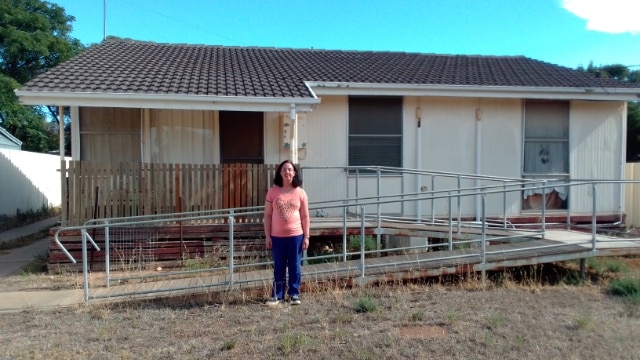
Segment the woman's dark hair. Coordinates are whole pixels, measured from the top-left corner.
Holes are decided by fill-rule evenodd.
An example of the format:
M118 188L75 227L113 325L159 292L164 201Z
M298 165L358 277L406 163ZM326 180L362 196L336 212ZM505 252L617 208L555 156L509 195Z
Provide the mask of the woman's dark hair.
M302 186L302 180L300 176L299 175L297 167L290 160L286 160L279 164L274 179L274 184L280 187L284 186L283 185L283 177L282 179L281 171L284 165L288 163L292 165L294 170L294 175L292 181L292 185L294 188L297 187Z

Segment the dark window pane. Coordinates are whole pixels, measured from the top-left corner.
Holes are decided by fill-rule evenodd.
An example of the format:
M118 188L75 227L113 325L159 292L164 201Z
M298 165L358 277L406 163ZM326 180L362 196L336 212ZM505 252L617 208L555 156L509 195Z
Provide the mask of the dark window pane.
M381 137L359 136L349 138L349 165L354 166L378 166L401 167L401 161L402 137Z
M349 97L349 132L351 135L358 134L364 135L373 134L394 134L398 135L402 134L402 98L396 97Z
M402 167L402 97L365 97L358 96L349 98L349 166L379 166Z

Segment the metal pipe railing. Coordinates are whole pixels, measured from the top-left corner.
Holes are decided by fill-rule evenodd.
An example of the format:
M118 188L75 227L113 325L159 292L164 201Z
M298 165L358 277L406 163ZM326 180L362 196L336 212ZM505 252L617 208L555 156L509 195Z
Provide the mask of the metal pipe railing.
M542 192L542 218L538 234L544 239L547 226L545 197L547 190L559 185L543 181L541 185L531 185L531 181L516 183L511 181L496 185L486 185L462 189L461 184L462 176L457 175L458 189L434 190L435 181L432 175L432 189L427 193L415 193L409 198L406 194L381 196L380 179L383 171L379 168L377 172L378 179L376 196L310 203L310 209L317 209L343 207L343 252L339 255L345 262L352 253L347 252L347 224L349 207L355 207L360 216L360 277L366 276L367 265L365 259L367 254L381 252L380 237L382 233L381 221L384 217L381 212L381 206L385 204L430 201L433 209L436 200L446 199L448 220L438 220L446 223L448 230L448 243L434 246L446 247L450 250L454 250L453 231L453 198L457 198L458 204L457 230L460 234L462 225L460 209L460 202L463 197L472 197L481 194L482 202L480 225L482 229L480 240L458 241L454 243L462 244L480 241L481 246L479 255L483 265L487 260L487 255L511 250L487 251L487 230L490 226L487 217L487 196L502 195L503 209L502 229L507 231L506 218L506 197L509 192L520 192L526 190L537 190ZM227 218L229 229L229 262L227 270L230 274L229 285L234 285L236 268L268 264L268 262L235 265L234 241L235 237L234 223L237 211L244 215L255 215L263 213L263 207L251 207L249 208L223 209L212 211L177 213L173 219L170 214L124 218L96 219L88 221L83 226L66 227L58 229L55 234L56 243L73 263L77 262L59 240L60 231L80 230L82 235L81 239L85 301L89 300L88 251L88 241L99 252L100 248L86 230L103 228L105 236L105 267L107 274L107 287L111 280L109 263L110 259L111 228L116 227L136 226L176 222L178 216L180 221L195 221ZM581 186L591 186L592 195L591 224L591 251L597 251L597 207L598 185L609 184L640 183L640 181L608 180L574 181L561 184L568 189ZM367 218L366 206L377 206L376 219L377 246L375 251L367 251L365 230ZM492 239L492 241L515 238L519 236L531 236L537 232L532 232L525 235L515 235ZM392 250L430 248L431 245L397 248ZM435 213L432 209L432 224L435 224ZM360 191L356 181L356 194ZM567 224L569 224L569 214L567 210ZM358 170L355 179L359 178ZM338 201L342 204L336 205Z

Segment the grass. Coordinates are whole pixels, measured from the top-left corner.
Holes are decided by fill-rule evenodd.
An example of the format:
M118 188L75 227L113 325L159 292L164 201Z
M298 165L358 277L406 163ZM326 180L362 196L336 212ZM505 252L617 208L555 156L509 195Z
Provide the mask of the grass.
M626 264L620 260L615 258L587 258L586 263L587 267L597 274L600 275L607 273L621 273L625 272L629 269Z
M370 296L366 296L362 297L356 298L355 307L356 312L361 313L369 313L373 312L378 311L379 307L378 304L374 298Z
M23 236L16 239L5 241L0 243L0 251L6 251L26 246L48 237L49 229L44 229L36 233L27 236Z
M593 318L590 315L586 314L581 314L575 317L575 325L577 329L585 329L590 326L593 322Z
M0 231L3 231L23 226L34 223L47 218L60 215L61 211L59 207L53 207L51 208L44 206L39 209L21 210L18 209L15 216L10 217L5 215L0 216Z
M100 304L44 311L33 308L17 313L0 314L3 332L0 342L6 358L62 358L68 348L74 349L74 357L111 359L166 358L276 359L280 358L413 359L433 358L517 358L521 360L544 358L626 358L635 351L640 323L635 316L620 322L626 302L617 296L601 296L609 287L604 282L586 283L580 286L567 285L558 280L554 285L544 280L554 269L530 271L535 279L508 274L494 277L481 287L475 277L452 277L398 284L394 283L352 288L338 283L307 286L303 289L305 301L298 307L285 304L274 309L263 305L266 289L250 292L239 290L207 293L144 301L140 300L109 304ZM636 291L638 284L623 282L619 286L626 293Z

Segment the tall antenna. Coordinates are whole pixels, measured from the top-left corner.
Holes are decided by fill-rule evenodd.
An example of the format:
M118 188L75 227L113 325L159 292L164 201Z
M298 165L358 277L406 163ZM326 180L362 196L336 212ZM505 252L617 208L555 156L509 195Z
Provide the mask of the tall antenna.
M106 40L106 14L107 0L103 0L103 40Z

